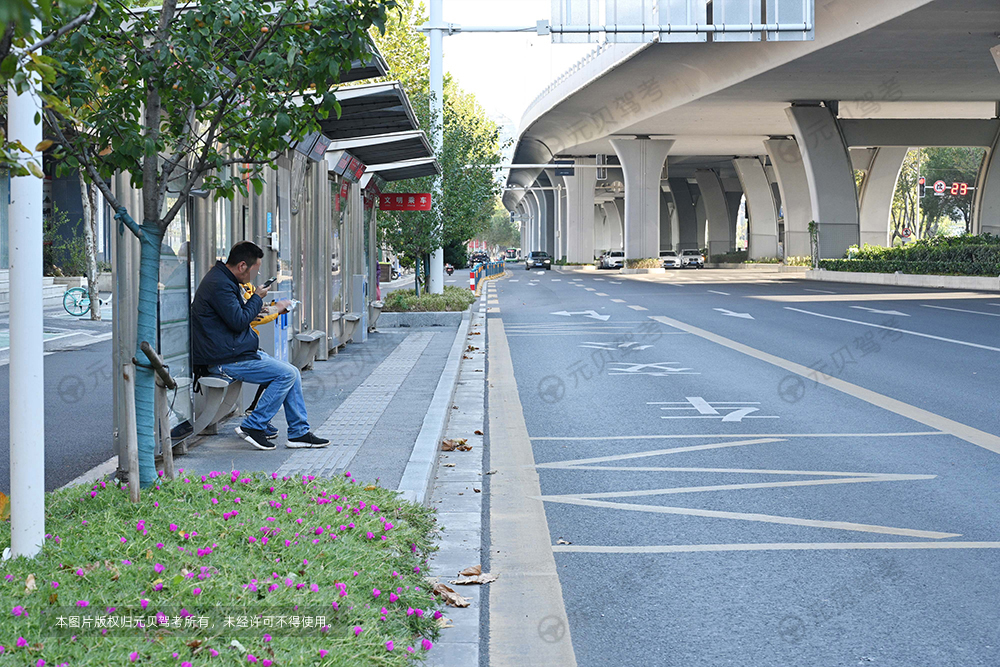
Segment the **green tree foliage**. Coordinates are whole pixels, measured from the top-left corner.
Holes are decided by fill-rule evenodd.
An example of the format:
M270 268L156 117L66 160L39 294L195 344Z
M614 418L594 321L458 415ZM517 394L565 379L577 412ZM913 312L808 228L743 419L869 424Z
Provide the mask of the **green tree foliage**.
M971 189L965 194L951 194L951 188L954 183L966 183L970 186L975 186L985 153L984 149L976 147L944 147L940 148L914 149L909 151L902 166L893 199L892 214L891 246L902 241L904 227L911 230L911 239L930 238L949 231L945 223L953 221L958 228L966 232L971 231L972 213L975 190ZM932 184L939 180L944 181L948 186L944 195L935 195ZM926 180L925 196L918 199L918 179L922 175Z
M49 55L62 63L63 70L46 80L43 92L45 115L67 154L60 165L67 170L85 169L117 213L116 217L140 240L141 252L137 341L156 341L156 303L161 239L196 185L230 198L236 190L262 189L262 174L290 145L319 128L319 119L340 112L333 89L352 61L368 57L368 28L383 26L387 12L395 6L395 0L282 0L271 3L248 0L204 0L197 4L178 5L177 0L166 0L158 10L133 11L121 3L104 4L90 22L51 44ZM144 365L136 371L136 420L139 439L141 481L145 485L154 482L153 375ZM142 188L143 224L137 224L104 182L116 173L127 174L135 188ZM168 200L168 185L175 197Z
M520 231L518 227L511 219L510 213L496 200L494 211L485 230L475 238L491 246L497 246L501 248L520 247Z
M440 196L435 196L432 212L379 212L380 237L383 243L410 256L422 256L438 248L465 242L481 233L488 225L499 189L492 166L501 163L499 129L477 102L474 95L465 92L447 75L444 82L444 110L443 145L435 154L442 171ZM413 0L402 0L397 10L390 14L384 35L373 35L390 68L390 76L403 84L423 130L432 135L428 71L429 49L427 37L413 28L426 20L423 5ZM390 183L386 190L390 192L433 192L435 178L426 177Z

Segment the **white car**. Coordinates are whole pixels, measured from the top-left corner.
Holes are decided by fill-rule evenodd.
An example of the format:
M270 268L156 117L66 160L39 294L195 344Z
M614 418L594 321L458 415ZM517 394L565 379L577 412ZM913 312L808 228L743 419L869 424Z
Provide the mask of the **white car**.
M682 268L681 260L676 251L670 250L663 251L660 251L659 255L663 269Z
M600 267L606 269L623 268L624 264L624 251L611 251L602 256Z
M680 257L681 263L683 267L693 267L699 269L704 268L705 258L699 250L695 249L690 249L688 250L683 250Z

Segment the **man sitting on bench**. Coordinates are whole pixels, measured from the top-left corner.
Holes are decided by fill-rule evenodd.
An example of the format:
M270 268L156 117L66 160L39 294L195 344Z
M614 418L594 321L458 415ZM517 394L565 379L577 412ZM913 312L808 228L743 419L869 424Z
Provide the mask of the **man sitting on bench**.
M250 325L261 311L269 286L256 287L253 295L244 300L240 284L253 281L257 276L263 256L261 248L249 241L242 241L233 246L226 262L219 261L202 279L191 306L192 353L194 366L207 366L211 374L223 375L246 382L267 386L256 407L236 429L238 435L260 450L274 450L277 446L269 440L267 429L272 418L283 405L288 426L287 448L315 448L328 446L329 440L317 437L310 431L303 397L299 370L290 364L277 360L258 349L260 340ZM274 305L281 311L287 310L290 301L281 301Z

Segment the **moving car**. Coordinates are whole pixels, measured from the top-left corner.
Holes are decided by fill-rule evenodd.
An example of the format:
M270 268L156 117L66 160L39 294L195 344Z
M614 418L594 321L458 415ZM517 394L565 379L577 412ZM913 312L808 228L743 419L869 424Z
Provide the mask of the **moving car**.
M680 257L682 266L685 267L704 268L705 259L700 250L694 249L690 249L688 250L683 250Z
M682 266L681 260L676 251L670 250L664 250L659 253L661 264L664 269L681 268Z
M486 253L481 251L477 251L472 253L470 257L470 264L473 266L480 263L488 263L490 260L489 255Z
M551 270L551 258L545 251L531 251L525 261L525 269L529 270L533 268L543 268L547 270Z
M623 251L610 251L603 256L600 264L600 268L610 269L619 268L623 268L625 259Z

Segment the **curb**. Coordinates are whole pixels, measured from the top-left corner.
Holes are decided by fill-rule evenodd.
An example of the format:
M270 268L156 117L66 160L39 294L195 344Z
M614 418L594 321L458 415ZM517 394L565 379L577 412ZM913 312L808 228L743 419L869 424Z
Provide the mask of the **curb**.
M834 282L912 287L971 290L990 291L1000 291L1000 280L995 277L971 276L950 276L926 274L873 273L820 270L808 270L805 275L805 279L823 282Z
M471 308L462 314L462 322L457 332L445 366L424 419L419 433L397 489L404 499L421 504L425 503L437 460L439 443L443 436L449 414L449 410L457 381L463 352L471 321Z
M431 311L409 312L387 312L383 311L379 317L378 329L395 328L441 326L445 327L460 326L465 311Z

